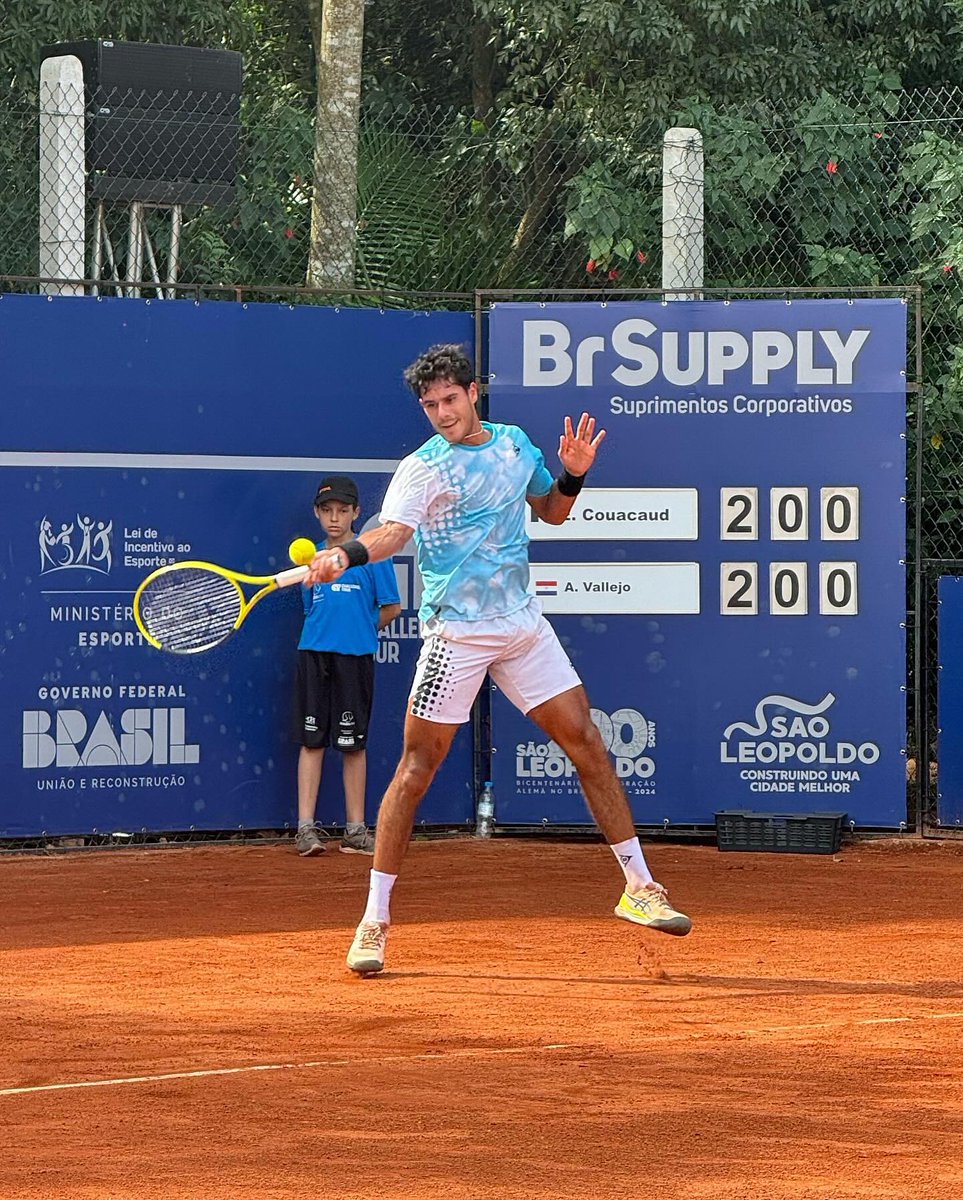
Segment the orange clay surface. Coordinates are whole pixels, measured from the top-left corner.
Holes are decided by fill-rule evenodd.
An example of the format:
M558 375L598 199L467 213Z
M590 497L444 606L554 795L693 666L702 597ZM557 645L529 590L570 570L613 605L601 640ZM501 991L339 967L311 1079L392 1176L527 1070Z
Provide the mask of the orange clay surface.
M836 857L718 852L714 846L654 845L647 850L655 872L696 925L685 940L654 934L613 919L621 874L602 844L494 840L415 843L396 893L387 972L359 981L342 964L363 900L369 859L335 853L301 860L286 846L230 846L5 858L0 863L0 1031L0 1197L156 1200L437 1197L811 1200L888 1198L961 1200L963 1190L963 846L906 841L855 844Z

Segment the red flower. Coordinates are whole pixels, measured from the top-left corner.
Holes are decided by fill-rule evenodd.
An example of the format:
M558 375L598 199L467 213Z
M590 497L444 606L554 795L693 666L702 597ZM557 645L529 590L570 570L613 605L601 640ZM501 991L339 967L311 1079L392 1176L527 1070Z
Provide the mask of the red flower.
M597 265L594 259L589 259L586 265L586 271L591 274L596 270Z
M618 279L619 275L619 270L614 268L610 270L609 269L607 278L611 281L614 281Z
M883 138L884 134L881 132L874 132L873 137L878 140L879 139Z
M943 273L951 273L954 268L954 264L947 264L943 266Z
M827 164L826 169L829 174L832 175L836 174L838 170L838 165L836 160L830 159Z
M647 260L647 256L644 251L638 250L636 253L636 258L639 264L644 264Z
M290 227L286 227L284 235L286 239L292 239L294 236L294 230Z

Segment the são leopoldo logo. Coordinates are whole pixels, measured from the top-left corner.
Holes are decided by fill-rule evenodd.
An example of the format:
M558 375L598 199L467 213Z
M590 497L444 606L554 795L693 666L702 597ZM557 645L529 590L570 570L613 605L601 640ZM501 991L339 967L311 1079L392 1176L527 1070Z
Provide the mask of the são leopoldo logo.
M860 767L874 764L880 759L880 748L874 741L854 742L835 738L828 713L837 698L830 691L815 704L780 694L767 695L756 704L752 721L735 721L725 728L720 746L720 762L743 765L740 776L752 792L849 792L851 783L860 781Z
M656 745L656 724L634 708L621 708L610 713L597 709L591 709L591 716L606 748L612 754L617 775L627 783L635 784L633 791L649 790L657 766L650 752ZM544 789L539 786L567 780L572 782L570 790L577 790L576 768L559 745L553 741L538 743L532 741L516 745L516 775L520 790L538 791Z

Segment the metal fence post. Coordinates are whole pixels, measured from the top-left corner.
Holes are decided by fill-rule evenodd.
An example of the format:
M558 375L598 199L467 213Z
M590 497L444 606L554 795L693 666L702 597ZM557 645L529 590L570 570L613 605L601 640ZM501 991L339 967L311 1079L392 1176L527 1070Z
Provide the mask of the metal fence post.
M85 222L86 183L84 109L84 82L80 60L73 55L48 58L42 63L39 99L39 274L42 279L84 280L85 276L86 227ZM40 290L46 294L83 295L83 283L43 283Z
M703 140L700 131L692 128L674 127L666 131L663 142L662 286L666 289L695 289L690 292L677 292L666 299L699 299L704 281L704 163Z

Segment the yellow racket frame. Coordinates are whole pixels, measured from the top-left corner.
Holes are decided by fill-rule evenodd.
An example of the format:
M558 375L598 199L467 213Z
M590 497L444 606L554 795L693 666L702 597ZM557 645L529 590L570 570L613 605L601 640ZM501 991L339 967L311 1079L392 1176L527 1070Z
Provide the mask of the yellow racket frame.
M234 585L241 602L239 614L230 632L236 632L254 607L263 597L276 590L301 582L309 570L307 566L299 566L268 576L256 576L234 571L213 563L197 560L185 560L160 567L147 576L136 589L133 601L133 616L138 630L151 646L157 649L165 649L164 645L151 635L143 622L140 611L141 597L147 586L160 577L185 568L202 569L220 576ZM259 590L246 600L241 583L259 587ZM179 651L186 654L205 652L206 646L193 650Z

